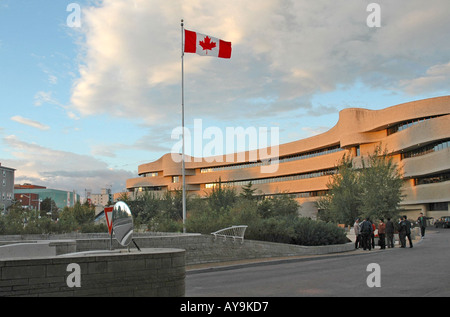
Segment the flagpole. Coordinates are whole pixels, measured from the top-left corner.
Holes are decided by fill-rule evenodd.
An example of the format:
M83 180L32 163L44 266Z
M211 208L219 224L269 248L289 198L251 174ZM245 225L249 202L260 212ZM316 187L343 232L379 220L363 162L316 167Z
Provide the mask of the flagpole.
M181 43L182 75L182 183L182 197L183 219L183 232L186 233L186 228L185 224L186 220L186 196L185 167L185 134L184 127L185 129L184 118L184 49L183 45L184 37L184 26L183 19L181 19Z

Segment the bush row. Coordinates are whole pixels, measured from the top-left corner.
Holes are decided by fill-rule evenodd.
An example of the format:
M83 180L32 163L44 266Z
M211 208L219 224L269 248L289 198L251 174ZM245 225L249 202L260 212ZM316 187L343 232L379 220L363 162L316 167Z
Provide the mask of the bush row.
M187 199L187 207L186 232L208 234L233 225L248 225L245 235L246 239L311 246L336 244L340 244L348 242L345 232L335 224L298 217L299 204L287 195L278 195L267 198L257 198L253 195L254 191L250 183L239 196L234 189L220 186L216 188L205 198L191 197ZM145 224L152 231L166 232L183 230L181 210L174 212L173 206L181 207L181 192L175 192L170 198L166 196L159 198L149 194L142 196L137 200L128 203L134 206L134 211L139 211L135 216L138 224Z

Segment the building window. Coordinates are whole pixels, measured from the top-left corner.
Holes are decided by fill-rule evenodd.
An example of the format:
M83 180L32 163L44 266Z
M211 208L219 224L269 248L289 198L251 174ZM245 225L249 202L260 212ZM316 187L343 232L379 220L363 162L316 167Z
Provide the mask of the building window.
M450 147L450 140L448 139L444 139L446 140L439 141L413 150L402 153L401 158L404 159L419 156L426 155L426 154L446 149Z
M415 181L415 185L421 185L437 183L449 181L450 179L450 172L448 173L438 174L436 175L424 177L416 178Z
M140 176L144 177L154 177L158 176L158 172L151 172L149 173L145 173Z
M448 202L443 202L439 203L430 203L429 206L429 211L448 211Z
M172 183L179 183L180 179L180 177L178 176L172 176Z
M148 187L138 187L134 188L134 193L144 192L159 191L163 190L164 189L160 186L150 186Z
M279 158L277 163L281 163L293 161L306 159L323 155L339 152L344 150L339 145L335 145L327 148L324 148L319 150L306 152ZM266 162L257 161L259 162L248 162L230 165L214 167L202 168L200 169L200 173L206 173L227 170L239 169L255 167L263 166L269 164Z
M406 129L412 126L421 122L425 121L442 116L443 115L435 115L437 116L432 116L420 118L415 119L402 122L388 128L387 129L387 133L388 137L390 135Z
M222 182L222 184L230 186L245 186L250 182L254 185L270 183L278 182L293 181L297 180L313 178L333 175L337 173L337 169L333 168L334 169L327 169L313 172L284 176L280 176L271 178L251 179L238 181L234 181ZM205 184L205 188L213 188L219 184L217 183L209 183Z

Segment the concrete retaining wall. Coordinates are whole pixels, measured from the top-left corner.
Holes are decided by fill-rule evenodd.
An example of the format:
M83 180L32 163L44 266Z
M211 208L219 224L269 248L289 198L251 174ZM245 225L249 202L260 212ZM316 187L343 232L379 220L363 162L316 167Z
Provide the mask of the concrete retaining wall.
M244 244L237 240L230 239L224 240L221 238L214 239L212 235L193 235L186 237L172 238L157 237L136 239L137 243L143 244L147 247L154 247L158 246L182 248L186 250L186 265L196 264L251 259L263 258L322 254L349 251L354 249L354 245L350 244L327 246L312 247L284 244L252 240L244 240Z
M244 243L238 240L218 238L216 239L211 235L193 234L165 235L156 236L150 235L138 235L133 238L140 248L177 248L186 250L186 265L239 260L274 257L313 255L350 251L354 249L354 245L350 243L348 244L312 247L268 242L252 240L244 240ZM100 250L108 249L110 245L110 238L91 238L89 239L77 239L77 251ZM121 248L114 239L113 248ZM133 244L129 245L133 248Z
M238 240L234 241L230 238L224 241L223 238L214 239L213 235L191 234L135 234L134 239L140 248L173 248L186 250L186 265L249 259L292 256L313 255L350 251L354 249L354 245L351 243L338 245L320 246L303 246L268 242L252 240L244 240L244 243ZM28 238L55 239L72 238L76 243L76 251L81 252L95 250L110 250L110 238L108 234L77 234L78 235L26 236L3 237L6 243L6 239L11 243L24 242ZM122 249L125 247L120 246L114 238L113 241L113 249ZM130 247L135 249L131 242Z
M14 260L0 260L0 296L123 296L185 296L185 251L177 249L142 249L142 252L123 252L103 253L103 252L76 254L61 256Z
M76 240L63 240L59 241L47 240L38 240L40 241L22 242L14 243L10 244L0 245L0 259L2 260L12 258L16 259L23 258L29 259L30 258L46 256L55 256L69 253L76 252Z

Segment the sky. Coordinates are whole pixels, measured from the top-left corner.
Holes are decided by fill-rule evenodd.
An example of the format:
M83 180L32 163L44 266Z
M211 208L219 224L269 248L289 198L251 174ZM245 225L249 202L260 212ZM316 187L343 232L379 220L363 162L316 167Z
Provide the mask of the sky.
M190 54L184 54L184 88L185 126L193 132L195 121L203 124L198 139L206 145L210 140L201 132L212 126L224 132L229 127L278 129L278 144L306 138L326 131L337 123L340 109L353 107L377 110L405 102L449 94L450 80L450 2L446 0L371 1L357 0L261 0L257 1L223 0L0 0L0 164L16 169L15 184L31 183L55 189L76 190L82 197L87 189L98 194L102 188L111 188L113 192L124 191L127 178L137 177L138 165L153 161L174 150L178 141L172 134L181 124L181 18L185 28L232 42L231 60ZM185 153L200 156L209 154L189 147ZM227 152L225 146L213 153Z

